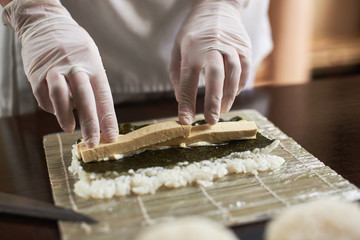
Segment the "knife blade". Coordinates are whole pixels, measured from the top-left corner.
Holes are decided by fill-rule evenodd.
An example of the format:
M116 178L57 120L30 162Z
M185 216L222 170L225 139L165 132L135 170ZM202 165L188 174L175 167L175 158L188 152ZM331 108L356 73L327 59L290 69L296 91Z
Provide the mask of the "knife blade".
M74 211L70 209L59 207L49 203L36 200L7 193L0 192L0 213L4 213L25 216L54 220L71 221L82 221L91 224L98 223L95 220L83 214Z

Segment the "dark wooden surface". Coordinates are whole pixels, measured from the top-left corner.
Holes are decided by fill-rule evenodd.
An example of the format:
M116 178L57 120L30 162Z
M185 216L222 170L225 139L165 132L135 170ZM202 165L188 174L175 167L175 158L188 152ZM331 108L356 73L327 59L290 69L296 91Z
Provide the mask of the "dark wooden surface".
M234 104L233 109L256 109L311 153L351 182L360 188L360 75L329 80L316 81L306 85L275 87L264 87L241 93ZM42 143L42 136L47 134L61 131L54 117L49 114L40 111L30 115L7 118L0 118L0 192L6 192L52 203L52 197ZM23 217L18 217L0 214L0 239L59 239L59 233L56 222ZM117 106L118 121L122 122L144 120L156 118L175 116L177 112L177 104L174 99L165 99L123 104ZM262 239L265 222L232 228L243 239ZM202 98L198 102L198 112L202 112Z

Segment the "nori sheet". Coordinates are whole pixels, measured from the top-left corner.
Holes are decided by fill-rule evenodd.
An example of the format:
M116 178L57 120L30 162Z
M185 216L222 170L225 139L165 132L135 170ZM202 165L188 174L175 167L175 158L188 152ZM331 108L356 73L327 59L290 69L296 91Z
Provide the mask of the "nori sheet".
M135 171L140 168L159 167L171 168L178 163L187 161L187 162L192 163L198 161L215 159L227 156L233 152L243 152L248 150L252 150L256 148L262 148L271 144L274 140L269 139L258 132L256 139L248 140L236 140L214 146L204 146L181 148L180 147L174 148L170 148L159 150L147 150L138 154L127 156L118 160L114 160L95 162L84 163L84 162L80 160L84 171L98 173L104 173L108 171L115 171L119 173L125 173L132 169ZM120 134L125 134L132 131L147 125L135 126L129 123L125 123L123 124L119 124L119 130ZM205 123L204 119L194 123L193 125L199 125ZM238 116L227 121L235 121L242 120ZM222 119L219 121L226 121Z

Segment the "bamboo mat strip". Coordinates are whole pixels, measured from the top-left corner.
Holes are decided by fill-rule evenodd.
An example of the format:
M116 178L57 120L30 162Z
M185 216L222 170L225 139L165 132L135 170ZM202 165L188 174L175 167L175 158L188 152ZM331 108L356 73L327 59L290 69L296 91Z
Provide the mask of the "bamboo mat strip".
M256 176L248 174L229 175L216 181L212 186L206 187L191 186L177 189L161 189L152 195L118 197L107 200L82 199L74 194L73 189L76 178L67 170L71 163L71 153L72 145L81 137L79 131L72 134L59 133L45 136L44 141L45 152L53 195L56 205L73 209L90 216L100 222L96 225L89 225L82 223L59 222L62 239L131 239L145 226L189 215L199 215L211 218L227 225L242 224L267 219L287 207L325 197L350 200L360 199L360 190L350 183L309 153L259 113L253 110L245 110L228 113L222 117L226 119L235 116L240 116L248 120L254 120L257 124L260 131L268 137L280 140L280 145L272 153L283 157L286 161L280 169L268 172L260 172Z

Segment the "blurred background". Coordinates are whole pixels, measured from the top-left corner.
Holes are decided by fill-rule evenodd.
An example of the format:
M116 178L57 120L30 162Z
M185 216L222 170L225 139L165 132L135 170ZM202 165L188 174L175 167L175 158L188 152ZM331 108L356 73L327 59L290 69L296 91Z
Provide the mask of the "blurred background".
M286 84L296 84L319 80L336 76L355 74L360 74L360 0L299 0L271 0L269 12L274 43L274 49L258 70L255 86L259 86L273 84L279 85Z

